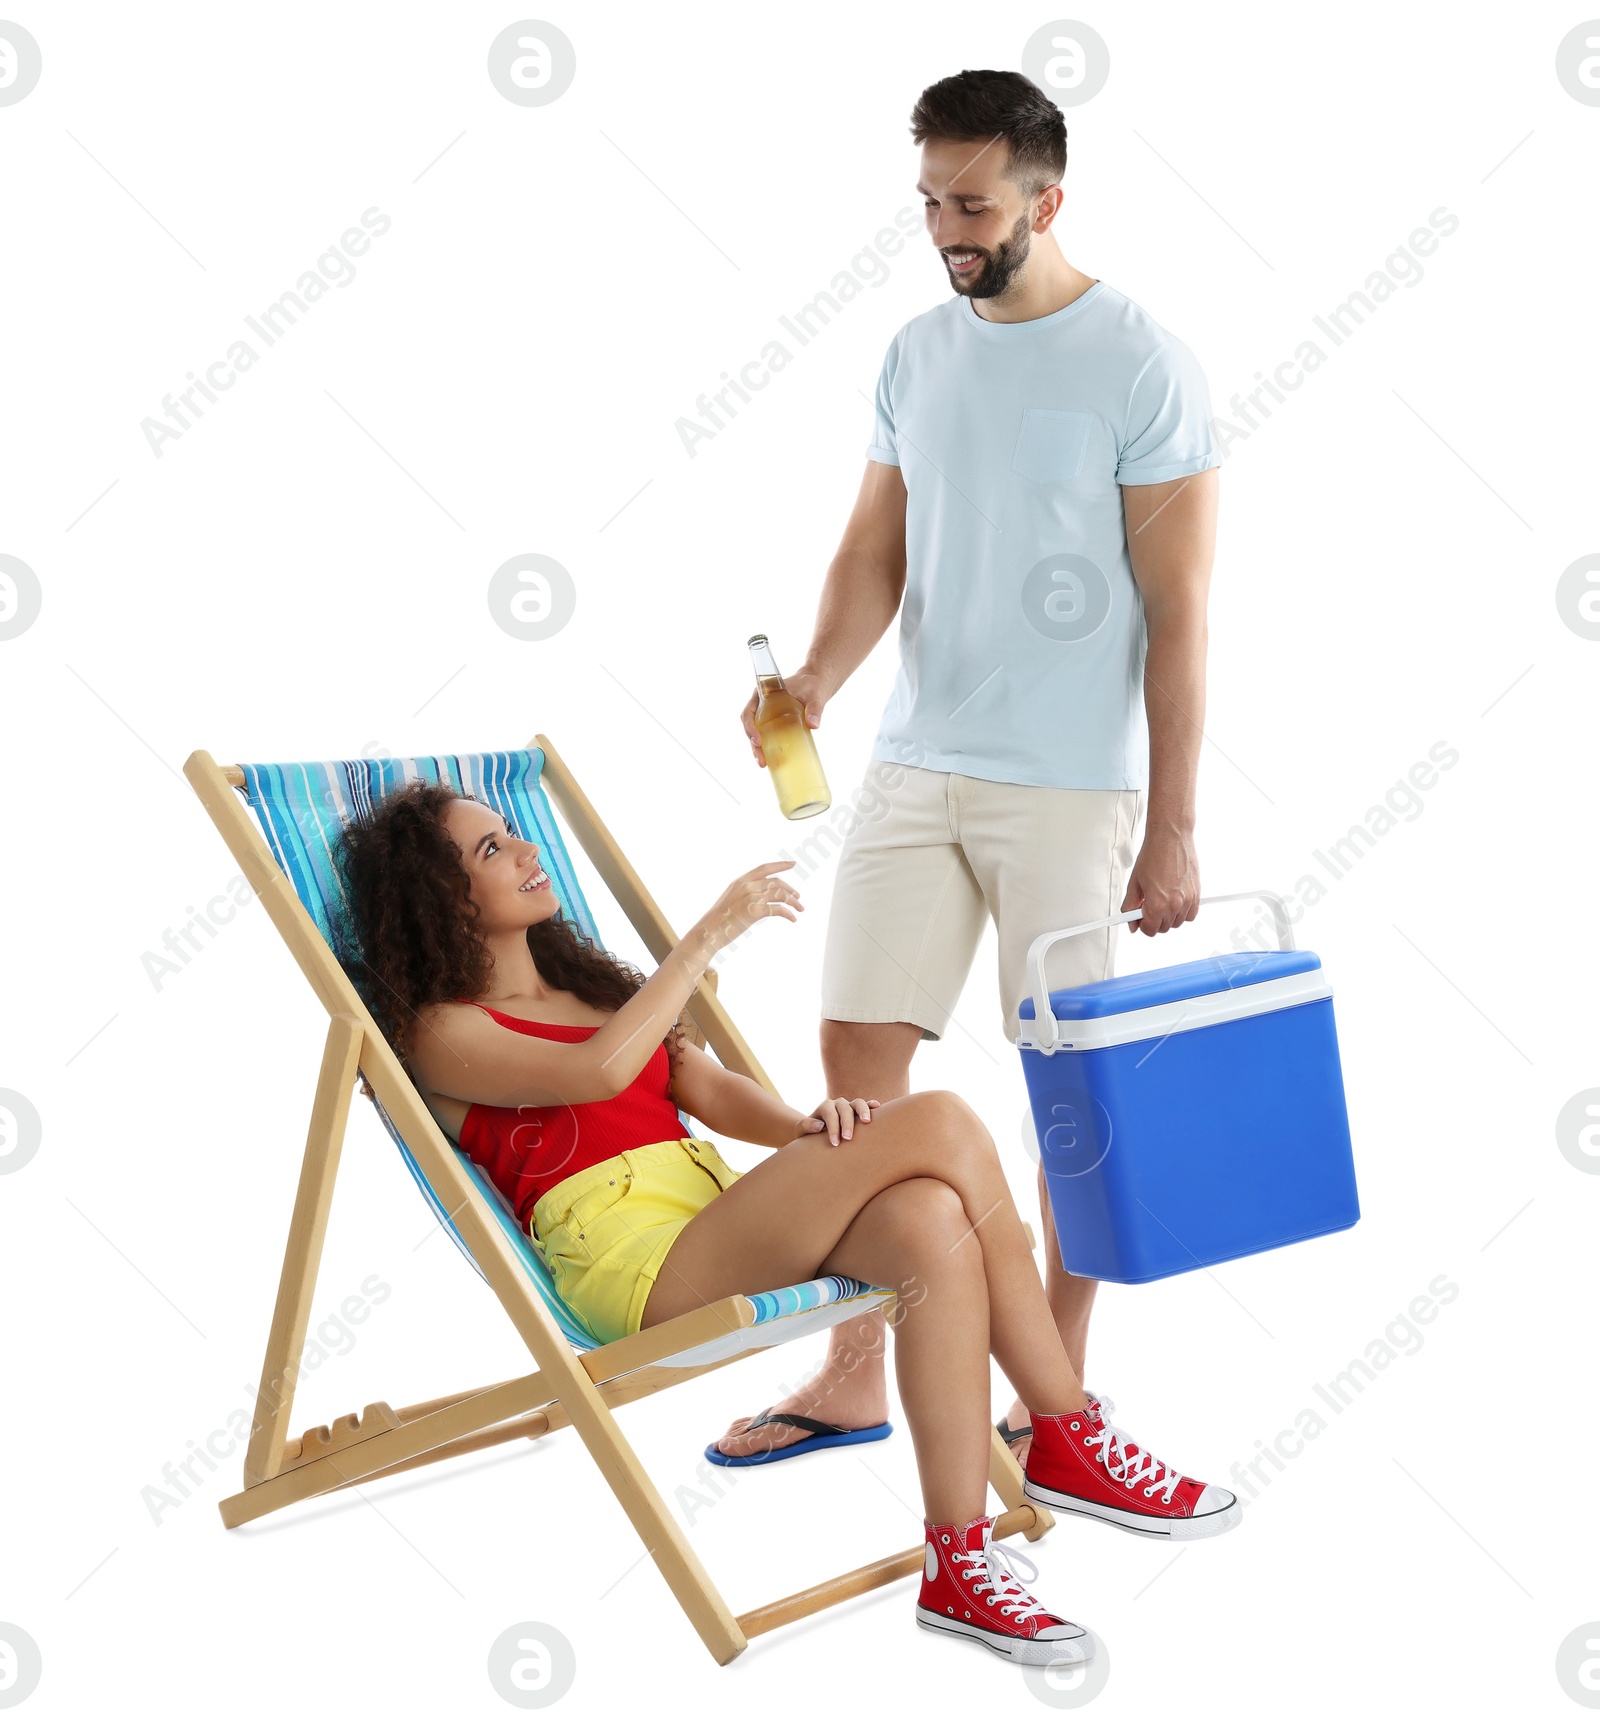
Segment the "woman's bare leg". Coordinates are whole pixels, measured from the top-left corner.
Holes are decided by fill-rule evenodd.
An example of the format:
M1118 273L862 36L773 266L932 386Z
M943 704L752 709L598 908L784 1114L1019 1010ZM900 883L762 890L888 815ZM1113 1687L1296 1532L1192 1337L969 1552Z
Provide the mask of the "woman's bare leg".
M1086 1348L1091 1313L1098 1290L1098 1281L1064 1271L1062 1256L1045 1175L1041 1164L1037 1179L1043 1227L1046 1274L1045 1292L1070 1361L1080 1382L1086 1378ZM1028 1414L1020 1398L1009 1406L1006 1421L1013 1430L1027 1425ZM1021 1436L1009 1445L1018 1462L1026 1465L1032 1435Z
M989 1456L988 1426L990 1314L984 1256L958 1193L942 1180L920 1177L899 1182L871 1198L854 1220L820 1272L845 1273L868 1267L883 1270L874 1277L902 1294L895 1319L897 1383L915 1447L926 1520L935 1523L967 1523L982 1516L985 1507Z
M906 1300L903 1325L936 1296L937 1304L900 1343L914 1358L898 1370L902 1391L929 1386L926 1398L914 1391L906 1412L917 1439L919 1463L941 1422L966 1427L965 1411L938 1396L942 1378L931 1342L940 1327L949 1327L965 1264L975 1246L988 1305L982 1319L983 1342L1032 1411L1079 1410L1085 1398L1063 1348L992 1140L975 1114L952 1093L923 1093L884 1105L856 1129L853 1144L832 1148L823 1136L805 1137L774 1153L705 1209L682 1231L658 1277L643 1318L647 1326L725 1296L803 1280L825 1270L898 1286ZM870 1202L913 1179L936 1179L956 1195L964 1220L934 1256L919 1250L924 1296L887 1263L894 1257L888 1227L855 1227ZM987 1461L987 1367L981 1364L981 1396L973 1404L974 1449ZM969 1318L976 1307L963 1295L958 1302ZM920 1205L900 1196L894 1210Z
M830 1330L824 1362L794 1390L783 1395L780 1408L852 1429L881 1424L888 1410L884 1363L886 1324L878 1311L870 1311ZM873 1099L886 1103L911 1093L910 1065L923 1035L920 1026L908 1023L866 1024L821 1020L819 1042L828 1096ZM714 1445L726 1455L747 1455L805 1440L806 1431L771 1421L752 1433L747 1416L736 1419Z

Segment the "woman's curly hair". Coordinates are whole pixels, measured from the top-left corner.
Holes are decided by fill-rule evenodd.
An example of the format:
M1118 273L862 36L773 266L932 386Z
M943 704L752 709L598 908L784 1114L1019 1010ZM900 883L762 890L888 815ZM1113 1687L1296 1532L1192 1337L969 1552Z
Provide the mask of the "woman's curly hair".
M475 998L487 988L493 966L460 850L444 824L444 812L460 795L449 787L416 780L398 790L346 829L334 857L346 892L347 915L336 935L340 957L383 1033L409 1070L411 1045L420 1012L440 1002ZM615 1012L645 984L643 973L592 943L562 912L527 929L527 945L541 978L554 989L570 991L590 1007ZM682 1030L676 1024L666 1041L672 1054L682 1047Z

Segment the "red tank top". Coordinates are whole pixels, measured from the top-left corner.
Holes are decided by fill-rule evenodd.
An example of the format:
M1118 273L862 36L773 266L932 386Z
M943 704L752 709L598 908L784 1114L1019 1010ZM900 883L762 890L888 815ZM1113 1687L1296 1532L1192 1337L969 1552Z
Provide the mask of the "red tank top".
M524 1229L528 1228L537 1199L567 1177L633 1148L683 1137L687 1132L669 1095L670 1063L664 1043L657 1046L638 1076L614 1099L563 1106L500 1107L471 1103L458 1138L460 1147L486 1172ZM599 1030L593 1027L538 1023L511 1016L484 1005L476 1005L510 1030L563 1043L582 1043Z

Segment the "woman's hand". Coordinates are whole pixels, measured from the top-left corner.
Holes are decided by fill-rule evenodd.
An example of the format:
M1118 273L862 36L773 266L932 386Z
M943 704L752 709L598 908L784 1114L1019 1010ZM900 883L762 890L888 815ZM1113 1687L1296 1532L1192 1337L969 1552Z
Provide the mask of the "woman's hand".
M761 919L777 915L793 921L803 909L798 893L792 885L776 877L774 873L791 869L795 861L781 860L757 866L736 879L697 924L696 930L703 935L713 950L723 948Z
M838 1146L842 1138L846 1140L852 1139L855 1121L871 1122L871 1110L881 1103L875 1099L849 1099L842 1097L823 1101L812 1116L800 1120L798 1130L800 1135L818 1134L827 1131L831 1145Z

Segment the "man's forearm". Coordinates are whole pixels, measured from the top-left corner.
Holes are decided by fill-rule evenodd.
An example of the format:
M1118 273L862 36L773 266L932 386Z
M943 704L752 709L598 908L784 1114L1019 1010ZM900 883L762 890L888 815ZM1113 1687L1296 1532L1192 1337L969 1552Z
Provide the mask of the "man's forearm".
M822 684L825 699L833 696L871 651L895 618L903 585L903 570L895 573L873 554L841 549L828 568L820 597L812 639L802 667Z
M811 644L801 670L815 680L824 703L836 693L880 640L899 608L906 581L905 525L907 496L899 467L869 461L849 520L823 584Z
M1150 744L1150 779L1146 819L1147 835L1192 838L1196 815L1198 766L1205 709L1206 605L1215 543L1218 479L1214 468L1173 482L1124 488L1130 558L1141 593L1147 629L1144 693Z
M1207 631L1203 605L1174 606L1147 620L1148 642L1144 676L1144 692L1149 734L1149 786L1146 821L1146 833L1167 829L1192 834L1196 819L1198 765L1205 708L1205 671Z

